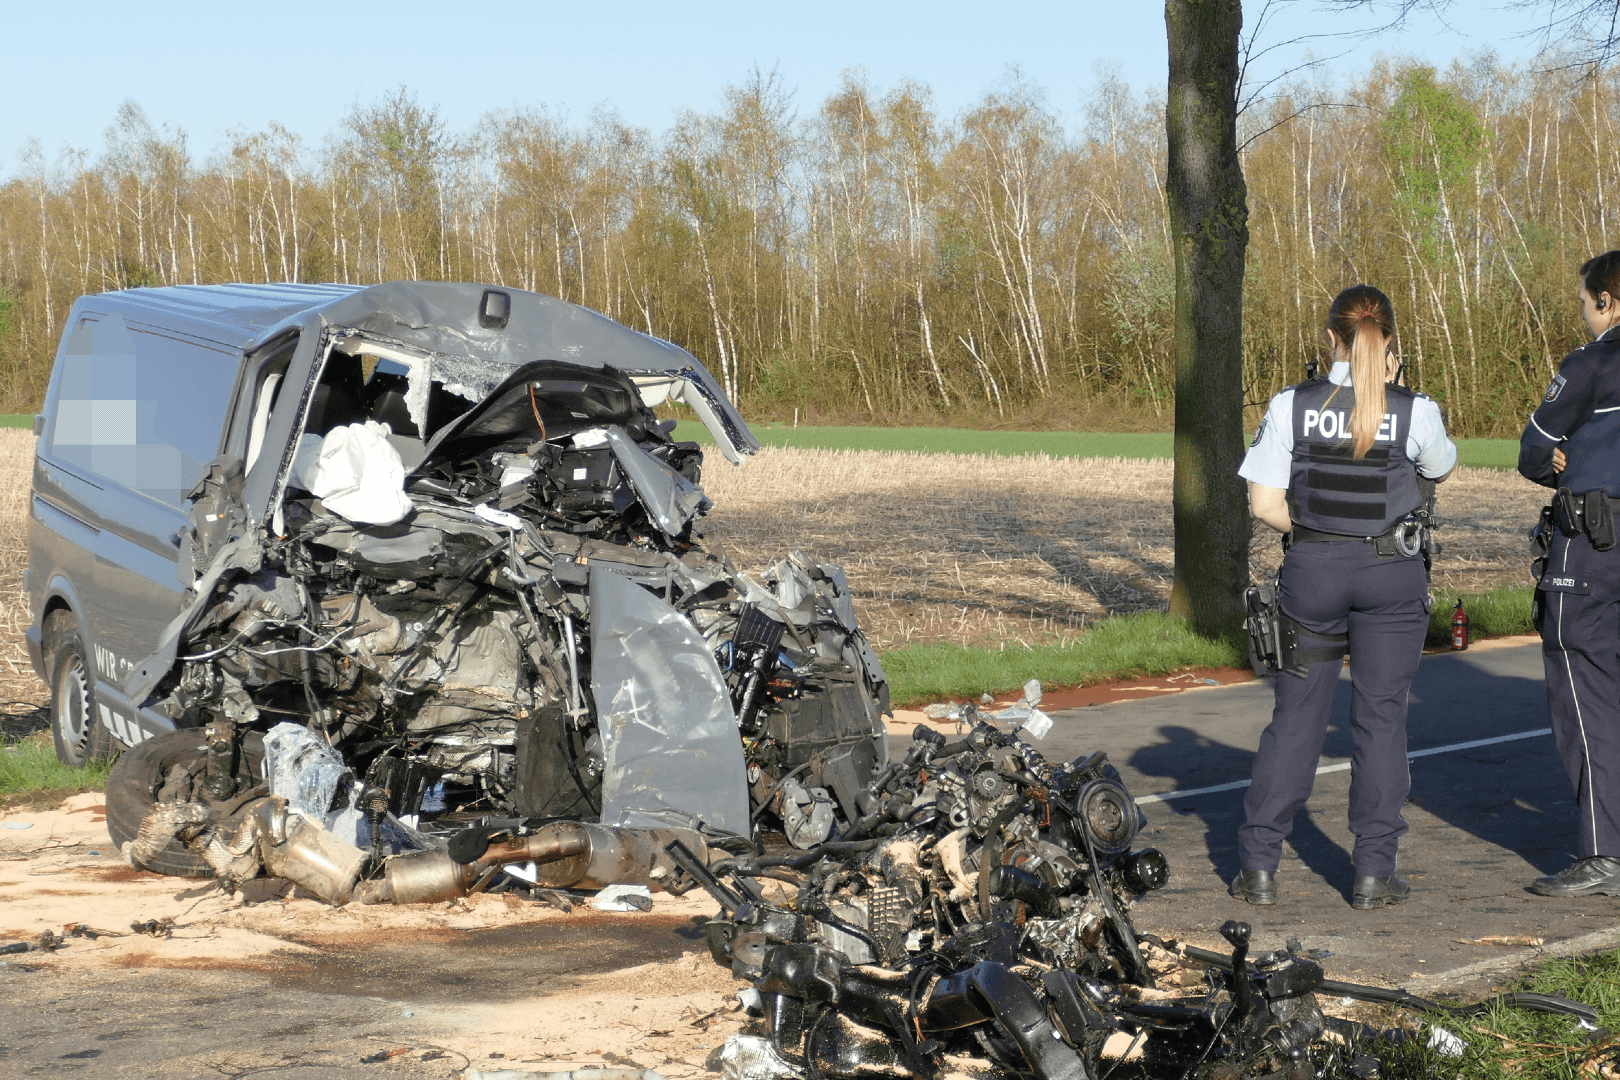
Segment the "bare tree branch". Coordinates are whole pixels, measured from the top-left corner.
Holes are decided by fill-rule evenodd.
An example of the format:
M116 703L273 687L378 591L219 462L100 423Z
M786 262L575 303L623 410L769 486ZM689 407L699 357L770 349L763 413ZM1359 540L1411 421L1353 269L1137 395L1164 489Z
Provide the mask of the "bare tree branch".
M1533 12L1546 20L1541 27L1515 35L1521 38L1540 38L1540 52L1545 55L1568 49L1557 62L1544 71L1604 66L1620 56L1620 0L1508 0L1485 10ZM1451 10L1478 11L1474 7L1458 5L1457 0L1321 0L1328 8L1342 10L1382 10L1390 12L1391 19L1384 29L1399 29L1414 14L1427 13L1444 22Z
M1308 105L1294 111L1287 116L1251 135L1239 145L1239 154L1245 152L1250 145L1263 136L1295 119L1306 115L1316 109L1362 109L1374 112L1382 112L1372 107L1357 103L1321 102Z

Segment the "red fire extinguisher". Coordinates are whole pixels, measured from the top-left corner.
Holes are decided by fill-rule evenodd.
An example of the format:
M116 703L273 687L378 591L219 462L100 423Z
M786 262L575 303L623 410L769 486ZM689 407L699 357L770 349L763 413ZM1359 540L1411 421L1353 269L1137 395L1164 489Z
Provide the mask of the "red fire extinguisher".
M1469 618L1463 606L1463 600L1459 597L1456 603L1451 622L1451 648L1455 651L1462 651L1468 649L1469 639Z

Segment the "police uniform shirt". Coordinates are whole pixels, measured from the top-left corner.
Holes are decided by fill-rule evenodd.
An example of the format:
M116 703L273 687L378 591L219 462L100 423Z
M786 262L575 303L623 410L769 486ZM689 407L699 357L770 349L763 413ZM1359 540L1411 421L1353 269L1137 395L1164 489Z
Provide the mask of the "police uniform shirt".
M1290 486L1293 459L1294 387L1289 387L1273 397L1238 474L1246 481L1286 491ZM1405 444L1406 456L1415 463L1420 474L1431 479L1446 475L1456 463L1457 449L1446 435L1438 404L1422 394L1415 394ZM1329 382L1341 386L1350 386L1350 364L1341 361L1333 364L1328 376ZM1345 430L1339 436L1348 440L1351 434Z
M1523 432L1518 469L1524 477L1548 487L1566 487L1577 494L1599 489L1611 497L1620 496L1620 362L1620 327L1613 327L1594 341L1576 349L1566 358ZM1562 475L1554 472L1551 454L1562 445L1568 464Z

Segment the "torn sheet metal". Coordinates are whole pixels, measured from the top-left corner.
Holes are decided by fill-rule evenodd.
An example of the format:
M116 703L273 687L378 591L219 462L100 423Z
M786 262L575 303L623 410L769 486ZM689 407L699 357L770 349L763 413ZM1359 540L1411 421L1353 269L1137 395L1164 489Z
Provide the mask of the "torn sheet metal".
M712 504L698 487L679 472L645 452L620 429L614 427L606 432L606 441L652 520L669 537L680 537L693 520L710 508Z
M873 807L864 786L888 765L886 677L855 619L852 591L840 570L796 552L760 583L739 572L695 527L709 505L700 485L704 453L647 407L658 394L695 404L735 454L758 446L702 367L588 317L576 343L501 340L446 307L469 297L461 288L418 284L373 292L380 309L366 316L355 298L299 325L296 348L278 347L244 383L258 388L238 411L258 450L242 484L234 459L222 458L199 502L216 520L194 524L194 548L211 555L191 602L126 684L156 726L211 730L208 782L216 786L241 747L285 720L301 735L279 734L268 743L274 793L345 841L382 840L372 858L403 846L389 822L410 821L443 840L451 814L473 809L503 818L579 818L582 823L695 824L717 832L787 827L805 845L851 827ZM357 438L368 440L388 474L374 491L365 454L340 478L322 478L323 456L342 460ZM513 296L510 330L555 308ZM210 811L210 827L221 837L235 827L234 811ZM274 497L267 525L238 504ZM108 822L132 841L139 821ZM389 500L381 512L348 501Z
M673 375L665 373L646 373L627 368L645 404L651 409L667 402L683 404L691 408L708 431L725 457L734 465L742 464L745 456L756 452L762 445L736 414L707 370L697 367Z
M665 602L616 571L593 564L590 575L592 690L605 749L602 822L617 826L690 824L696 820L719 832L745 836L751 834L744 762L729 694L714 657L690 622Z

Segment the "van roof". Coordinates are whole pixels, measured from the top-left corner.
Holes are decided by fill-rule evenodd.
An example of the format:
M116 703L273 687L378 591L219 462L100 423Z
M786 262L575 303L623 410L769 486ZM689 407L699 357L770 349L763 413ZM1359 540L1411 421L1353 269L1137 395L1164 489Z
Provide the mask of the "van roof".
M115 309L127 320L154 323L238 349L263 339L266 332L302 315L363 290L361 286L333 284L259 284L233 283L217 285L189 285L155 288L140 288L108 292L85 297L85 306L93 310Z
M384 342L397 342L428 354L481 360L515 368L537 361L560 361L590 368L609 368L644 377L671 376L698 384L714 412L688 399L732 461L760 446L719 384L697 358L673 343L645 335L583 307L550 296L507 287L474 283L396 281L370 286L295 283L198 285L131 289L82 297L78 309L118 314L128 322L168 329L247 352L287 331L311 324L359 330ZM510 299L508 322L500 327L483 327L478 313L487 290L503 291Z

